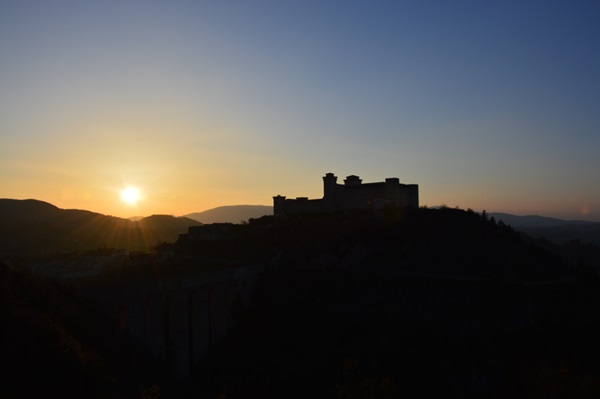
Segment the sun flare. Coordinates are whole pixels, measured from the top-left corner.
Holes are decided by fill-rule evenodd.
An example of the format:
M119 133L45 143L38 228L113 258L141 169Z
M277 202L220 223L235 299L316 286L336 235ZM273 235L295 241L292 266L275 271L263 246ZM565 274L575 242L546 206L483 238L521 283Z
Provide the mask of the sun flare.
M121 200L125 203L129 205L135 205L141 200L142 196L140 191L137 187L128 186L122 190L120 194Z

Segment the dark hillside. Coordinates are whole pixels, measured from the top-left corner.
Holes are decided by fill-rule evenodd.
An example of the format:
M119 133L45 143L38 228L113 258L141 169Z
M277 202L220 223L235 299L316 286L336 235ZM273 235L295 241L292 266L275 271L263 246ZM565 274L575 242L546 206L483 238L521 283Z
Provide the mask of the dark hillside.
M295 271L272 275L265 281L253 309L235 332L213 352L209 368L198 369L198 379L211 387L215 395L225 387L232 397L338 397L342 398L461 397L521 398L530 397L577 397L581 391L593 398L600 394L600 369L597 364L600 349L597 343L600 321L595 311L600 304L599 282L582 281L537 285L508 284L447 278L332 271Z
M7 256L34 256L86 251L101 248L114 248L138 251L150 249L160 243L175 241L179 234L186 232L189 226L200 224L191 219L160 215L143 219L137 222L83 210L64 210L44 202L33 200L16 200L0 199L0 254Z
M600 304L600 285L596 274L564 266L558 257L526 241L509 227L472 212L450 209L422 210L405 214L388 213L375 219L360 213L280 220L266 217L251 223L253 234L244 235L244 225L237 232L241 248L256 246L260 241L277 252L271 263L279 265L264 276L257 298L234 332L213 351L209 360L197 369L197 389L215 395L227 393L231 397L335 397L339 398L462 397L571 397L600 394L600 370L595 359L600 355L596 337L600 332L600 318L595 310Z
M260 261L270 261L274 259L286 268L327 268L381 270L395 272L510 279L550 278L565 271L558 257L522 240L519 234L506 225L482 218L479 214L455 209L421 210L404 213L389 212L385 214L374 214L367 212L348 212L341 214L309 215L287 219L280 219L271 216L254 220L248 225L231 226L230 232L219 239L206 240L189 235L178 242L175 247L179 253L183 253Z
M45 202L31 199L25 200L0 199L0 221L33 221L53 218L60 213L60 209L55 206Z
M391 271L409 271L415 273L428 273L475 278L519 280L555 278L566 272L558 257L526 242L510 227L472 212L453 209L442 209L438 210L422 210L391 226L382 232L381 236L373 236L372 243L380 249L369 262L369 267L385 268Z
M152 215L135 222L138 229L142 230L149 241L158 243L162 241L170 242L174 242L178 239L179 235L186 232L190 226L198 226L200 223L189 218L183 217L176 217L169 215Z
M3 372L3 383L0 387L0 397L16 398L45 397L79 398L83 397L100 398L138 397L143 390L161 382L160 369L153 359L146 358L137 344L117 332L114 324L98 306L80 297L75 289L65 287L54 281L44 280L19 272L14 272L0 262L0 319L2 323L0 330L0 365Z
M540 238L544 238L561 245L569 242L570 241L578 240L584 243L589 243L600 246L600 223L589 223L584 224L568 223L562 225L543 228L539 227L523 227L518 229L533 237Z
M537 216L519 216L497 213L493 213L497 220L501 220L515 229L535 239L537 245L546 248L551 252L559 254L567 264L576 265L583 265L600 270L600 223L583 221L568 221Z
M184 216L205 224L216 223L239 223L254 218L258 218L267 215L272 215L273 211L272 206L256 205L231 205L229 206L222 206L201 212L192 213Z

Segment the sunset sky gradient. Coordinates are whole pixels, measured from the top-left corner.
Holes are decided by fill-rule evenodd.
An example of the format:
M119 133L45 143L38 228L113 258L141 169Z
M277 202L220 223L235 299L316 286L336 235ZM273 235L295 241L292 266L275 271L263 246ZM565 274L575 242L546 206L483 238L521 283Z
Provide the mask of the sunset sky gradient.
M401 182L419 184L421 204L600 221L600 1L17 1L0 1L0 198L41 199L63 208L79 208L123 217L161 213L179 215L231 204L272 204L272 195L322 197L322 175L332 171L341 178L354 173L367 182L398 176ZM134 206L119 200L125 186L139 187L144 197Z

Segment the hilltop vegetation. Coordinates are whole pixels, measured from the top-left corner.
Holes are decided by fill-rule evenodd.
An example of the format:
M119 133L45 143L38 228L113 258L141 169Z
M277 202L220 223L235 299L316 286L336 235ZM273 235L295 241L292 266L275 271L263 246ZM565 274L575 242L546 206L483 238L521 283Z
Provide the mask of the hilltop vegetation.
M248 225L234 225L218 239L201 239L202 226L199 231L200 236L186 235L172 246L176 253L269 262L274 261L286 268L309 269L313 268L371 270L510 279L549 278L564 271L560 258L522 240L520 235L507 225L489 220L474 212L451 209L422 209L405 213L391 210L378 215L363 211L339 213L306 215L285 219L269 216L253 220Z

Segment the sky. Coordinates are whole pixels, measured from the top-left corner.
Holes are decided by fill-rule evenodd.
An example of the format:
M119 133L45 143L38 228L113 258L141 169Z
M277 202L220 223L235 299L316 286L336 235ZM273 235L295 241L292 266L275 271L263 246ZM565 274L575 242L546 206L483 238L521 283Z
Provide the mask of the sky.
M273 195L322 197L324 173L333 172L342 180L347 175L359 175L367 183L397 176L402 183L419 184L420 205L438 206L600 221L600 3L596 1L351 1L207 1L20 1L0 1L0 198L41 199L62 208L84 209L121 217L161 214L183 215L223 205L246 204L271 205ZM120 198L127 186L138 187L141 197L134 205Z

